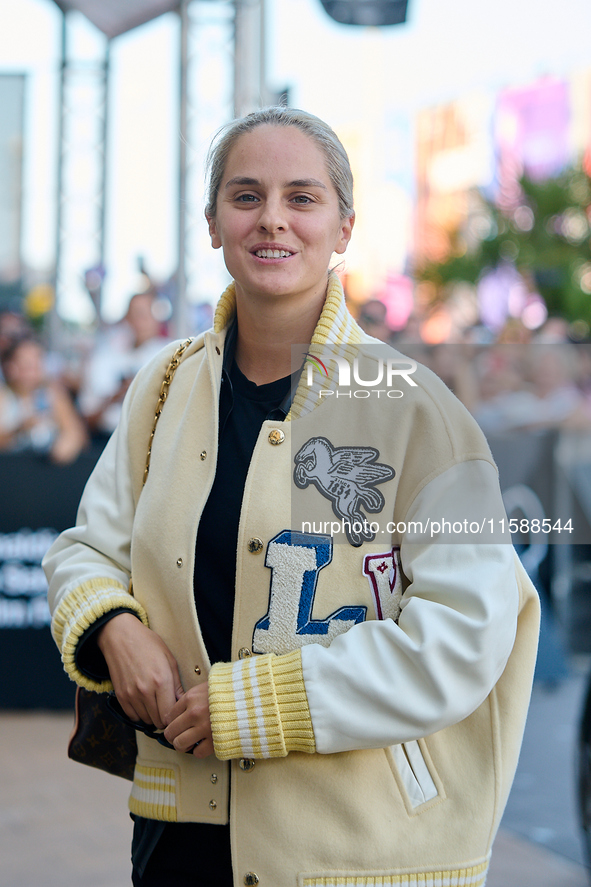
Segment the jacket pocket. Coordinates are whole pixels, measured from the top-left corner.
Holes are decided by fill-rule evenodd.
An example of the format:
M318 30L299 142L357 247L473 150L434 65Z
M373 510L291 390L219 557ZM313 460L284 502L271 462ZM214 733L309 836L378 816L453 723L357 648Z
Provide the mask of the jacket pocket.
M384 750L409 814L414 815L446 798L443 787L430 757L424 740L415 740L405 743L394 745Z
M450 869L446 867L435 870L412 869L372 872L350 872L338 871L330 873L301 873L298 877L298 887L420 887L469 887L485 887L489 862L489 857L472 864Z

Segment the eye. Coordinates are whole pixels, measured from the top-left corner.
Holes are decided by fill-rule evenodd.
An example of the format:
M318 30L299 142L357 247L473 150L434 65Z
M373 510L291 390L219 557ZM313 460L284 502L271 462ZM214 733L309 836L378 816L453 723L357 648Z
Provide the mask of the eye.
M248 193L244 193L238 195L234 198L236 202L246 204L250 203L254 203L258 201L258 197L256 195Z
M293 202L299 205L307 205L313 202L312 198L308 195L300 194L301 195L296 195L292 198Z

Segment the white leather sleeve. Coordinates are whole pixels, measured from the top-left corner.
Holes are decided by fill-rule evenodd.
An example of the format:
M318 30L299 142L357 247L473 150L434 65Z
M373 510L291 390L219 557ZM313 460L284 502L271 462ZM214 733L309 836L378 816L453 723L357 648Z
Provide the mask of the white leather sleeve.
M455 538L451 535L419 542L404 537L400 551L402 567L409 583L404 594L399 620L367 621L336 638L328 648L314 644L302 648L303 673L318 752L329 753L371 747L383 747L423 737L466 718L483 702L501 675L514 642L519 600L513 547L505 541L480 541L481 533ZM405 520L426 523L437 516L485 522L502 519L503 511L496 469L485 460L459 463L426 485L416 497ZM463 509L469 501L469 516Z

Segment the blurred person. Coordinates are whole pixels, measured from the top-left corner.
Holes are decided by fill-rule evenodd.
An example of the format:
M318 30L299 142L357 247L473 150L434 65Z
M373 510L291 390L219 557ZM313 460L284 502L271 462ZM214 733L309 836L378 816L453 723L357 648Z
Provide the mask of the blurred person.
M507 431L507 421L506 414L509 410L512 397L526 386L524 363L525 347L494 345L482 348L475 361L477 380L477 391L475 400L471 405L470 410L483 430L486 434Z
M521 424L530 427L556 427L564 424L581 407L583 399L580 391L575 383L576 368L574 346L567 344L535 345L528 350L527 375L529 390L521 393L518 401L521 411Z
M587 341L573 346L573 351L576 362L576 368L574 374L574 381L582 397L582 405L573 415L569 417L566 424L570 428L574 430L579 429L587 429L591 424L591 342Z
M449 343L443 343L426 348L424 363L444 382L468 410L472 411L479 399L479 390L477 372L474 364L476 355L476 348L472 345Z
M402 399L336 397L343 356L358 361L362 378L376 379L377 353L408 368L408 360L362 331L347 311L341 282L330 269L332 253L345 254L354 226L352 175L346 152L334 132L320 119L291 107L259 110L222 128L210 151L206 217L213 248L221 249L233 281L218 302L213 329L183 345L185 349L155 429L146 484L146 451L161 385L176 342L140 371L125 400L121 420L87 485L75 527L63 533L45 558L55 638L70 676L89 690L113 689L127 717L163 731L167 748L142 732L130 805L135 821L132 857L134 887L265 885L269 887L433 883L484 886L491 848L515 769L530 692L537 633L538 599L507 539L456 544L445 538L414 540L405 523L461 514L464 506L488 521L503 513L497 473L484 438L466 409L427 368L415 367ZM334 523L306 530L291 511L294 501L329 518L344 514L342 539ZM362 508L393 519L384 537L363 521ZM300 365L292 378L292 346L317 360L316 377Z
M0 313L0 354L16 339L21 338L27 335L32 335L32 330L30 325L26 318L18 312L7 310Z
M569 342L569 327L568 323L564 318L556 317L549 317L535 334L532 340L539 344L564 344Z
M44 367L44 349L34 338L26 337L14 341L6 348L0 357L5 383L0 389L0 450L5 452L32 451L49 455L50 460L58 464L66 464L75 460L87 442L86 431L67 392L56 382L47 380Z
M141 367L150 361L170 340L161 333L161 323L154 313L154 306L157 296L150 291L132 296L123 322L101 339L91 354L83 371L78 400L79 407L95 439L107 439L115 428L120 417L123 400L131 382Z
M482 381L480 401L473 410L475 417L485 432L503 432L521 429L544 429L586 425L583 396L575 383L574 353L571 345L539 345L535 344L517 349L513 346L496 350L497 355L506 351L502 373L498 368L496 373L485 373ZM517 370L517 355L521 355L521 369Z
M512 317L507 319L497 336L496 343L504 345L508 344L527 345L532 341L532 331L527 328L519 318Z
M421 334L421 330L423 321L422 317L414 311L409 317L404 328L395 333L395 341L396 347L403 346L407 344L414 345L423 345L424 341Z
M393 332L387 322L387 307L380 299L371 299L361 306L358 322L361 328L369 335L386 343L391 342Z
M27 336L31 336L33 332L29 323L23 315L15 311L7 310L0 313L0 355L17 339ZM3 377L2 369L0 363L0 381Z

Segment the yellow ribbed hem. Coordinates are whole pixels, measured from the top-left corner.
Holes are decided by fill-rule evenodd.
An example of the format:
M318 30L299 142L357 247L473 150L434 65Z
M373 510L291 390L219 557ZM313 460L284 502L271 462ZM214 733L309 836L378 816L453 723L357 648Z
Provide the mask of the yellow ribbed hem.
M486 880L489 864L488 859L476 865L449 870L429 871L417 871L402 873L351 874L341 873L317 875L300 875L298 882L298 887L484 887Z
M123 607L137 614L144 624L148 625L147 614L141 605L132 597L124 586L109 578L97 578L84 582L66 595L55 611L52 622L52 633L61 652L64 668L72 680L86 689L97 692L107 692L113 689L110 680L100 682L92 680L77 669L75 659L76 646L81 636L97 619L111 611Z
M265 758L286 756L289 751L315 751L315 744L302 673L300 651L277 657L272 654L253 657L233 663L218 663L212 667L209 677L209 704L215 752L218 759L225 760L241 757Z
M147 818L163 821L173 822L177 820L176 803L176 780L174 771L169 769L147 767L137 764L135 768L134 781L129 801L129 809L131 813Z

